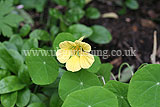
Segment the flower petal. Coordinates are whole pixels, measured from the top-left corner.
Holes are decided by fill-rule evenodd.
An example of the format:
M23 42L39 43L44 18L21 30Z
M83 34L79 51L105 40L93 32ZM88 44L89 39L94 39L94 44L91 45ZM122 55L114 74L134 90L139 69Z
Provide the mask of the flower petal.
M60 48L63 49L69 49L73 47L73 46L77 46L76 45L74 42L70 41L63 41L65 42L61 42L59 45Z
M74 56L71 57L66 63L66 67L68 71L73 71L71 72L79 71L81 68L80 64L80 60L79 56L74 55Z
M94 62L94 56L91 54L84 52L82 52L80 56L80 64L82 68L87 69L90 67L91 67L91 66Z
M91 51L91 47L88 43L82 42L78 40L77 41L76 39L75 44L82 47L82 49L86 52L90 52Z
M87 43L83 42L82 41L81 46L85 52L90 52L91 50L91 46Z
M78 40L81 41L83 40L85 36L83 36Z
M66 63L70 57L71 55L71 50L63 49L59 49L56 53L57 58L60 63Z

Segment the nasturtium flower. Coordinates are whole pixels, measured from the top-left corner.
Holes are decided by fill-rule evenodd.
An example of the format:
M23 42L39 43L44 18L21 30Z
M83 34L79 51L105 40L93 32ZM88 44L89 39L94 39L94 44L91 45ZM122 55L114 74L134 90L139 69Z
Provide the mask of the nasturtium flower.
M94 61L94 56L88 52L92 51L91 50L91 46L87 43L83 42L82 41L84 37L79 38L81 39L74 41L76 42L69 41L65 41L60 43L59 45L60 49L58 50L57 50L56 54L57 58L60 63L66 63L66 67L68 71L70 71L75 72L80 70L81 68L86 69L90 68Z

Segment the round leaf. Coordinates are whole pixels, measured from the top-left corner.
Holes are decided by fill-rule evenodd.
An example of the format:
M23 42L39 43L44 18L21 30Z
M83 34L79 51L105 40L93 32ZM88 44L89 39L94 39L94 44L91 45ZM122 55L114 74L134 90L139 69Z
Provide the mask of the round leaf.
M69 7L71 8L78 7L83 8L85 5L85 0L69 0Z
M62 42L67 41L75 41L76 40L73 36L72 34L68 33L59 33L55 39L53 45L54 49L55 49L59 48L59 44Z
M105 44L109 43L112 39L111 33L104 27L99 25L96 25L92 26L93 33L89 38L90 40L98 44Z
M113 65L109 63L104 63L102 64L101 64L100 68L97 74L100 76L104 78L105 82L109 81L110 79L111 71L113 67ZM102 80L102 82L103 82L103 81Z
M50 36L48 32L47 32L43 30L38 29L34 30L33 32L31 32L29 36L31 37L29 38L35 38L39 40L48 41L50 40Z
M15 35L11 36L11 37L9 41L10 42L12 43L20 50L23 44L23 41L20 35Z
M25 9L34 9L35 8L37 12L42 12L45 6L46 0L20 0L20 4L22 4L23 5Z
M81 8L75 7L76 8L72 8L66 12L65 17L66 20L70 23L76 23L82 18L84 18L82 17L86 14L85 13Z
M31 81L29 73L26 65L22 65L24 66L21 66L20 70L18 72L18 77L21 82L25 84L30 85L31 83Z
M98 56L94 56L95 61L94 62L90 68L88 70L89 72L96 73L99 71L101 64L100 58Z
M55 2L59 5L66 6L67 4L67 0L52 0Z
M55 36L59 31L59 27L58 27L54 25L50 28L50 32L52 36L52 39L54 35Z
M67 96L69 94L77 90L78 90L90 87L91 86L100 86L101 84L97 76L96 75L85 70L81 70L81 71L73 73L71 72L65 72L61 78L59 85L59 94L62 100L64 100Z
M8 41L4 41L3 43L7 49L12 49L18 51L17 46L15 44Z
M85 38L86 38L92 35L93 32L92 29L82 24L73 24L75 25L71 25L68 30L71 34L72 33L75 38L78 39L83 36L85 36Z
M52 8L49 10L50 15L55 18L58 19L62 18L62 14L58 9Z
M42 102L39 97L35 94L31 93L29 104Z
M96 8L91 7L87 8L86 12L86 16L91 19L98 19L100 16L101 15L98 9Z
M50 101L50 107L61 107L63 102L62 101L59 96L57 91L55 91L52 95Z
M126 2L125 3L128 8L135 10L139 8L139 4L138 4L137 0L126 0Z
M11 71L16 74L17 74L18 70L19 70L21 65L23 64L23 59L21 55L16 51L14 50L10 50L6 49L6 47L2 44L0 42L0 59L5 67L6 68L10 71Z
M159 107L160 103L160 74L159 69L160 71L160 65L158 64L149 64L137 71L133 77L132 78L129 85L128 94L128 99L132 107Z
M117 107L130 107L130 106L127 99L128 88L128 84L119 82L114 80L111 80L105 84L104 88L105 88L112 92L116 95L117 95L118 100L118 104L119 106Z
M31 30L31 26L29 24L25 24L20 30L20 34L22 37L27 36L27 35L30 31Z
M19 77L13 76L9 76L4 78L0 81L0 94L4 94L12 92L23 89L25 86L24 84L20 83L19 79L17 78Z
M33 103L28 106L26 107L46 107L44 103Z
M42 102L46 102L47 101L48 103L48 96L45 95L41 93L37 93L36 95L38 96L41 101Z
M30 91L27 87L26 89L24 89L18 92L18 95L16 104L18 107L22 107L26 106L29 102L30 98Z
M14 107L15 104L17 99L17 92L13 92L15 93L10 93L1 95L1 102L4 107Z
M38 40L34 38L29 38L31 39L26 40L23 45L22 47L22 51L25 50L29 50L33 48L38 48Z
M5 77L10 75L10 72L6 70L2 69L0 69L0 80L4 78Z
M76 91L72 93L68 96L64 102L65 103L61 106L63 107L118 107L118 103L117 98L113 93L102 87L96 86L91 87L86 89Z
M45 85L53 83L56 79L58 75L58 65L56 60L51 56L47 53L47 51L40 49L36 49L38 50L32 50L30 55L26 56L26 63L28 67L28 70L32 80L35 84L41 85ZM34 52L36 51L40 53L37 57ZM44 53L43 55L41 54Z

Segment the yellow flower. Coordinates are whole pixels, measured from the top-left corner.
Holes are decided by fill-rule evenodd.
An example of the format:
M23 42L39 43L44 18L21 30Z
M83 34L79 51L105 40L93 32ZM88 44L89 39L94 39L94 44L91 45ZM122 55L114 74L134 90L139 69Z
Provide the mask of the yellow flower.
M78 71L82 68L84 69L88 69L92 65L94 61L94 56L88 52L92 51L91 50L91 46L87 43L83 42L82 41L84 37L79 38L81 39L74 41L76 42L69 41L65 41L60 43L59 46L60 48L56 53L57 58L60 63L66 63L66 67L68 71L72 71L73 72Z

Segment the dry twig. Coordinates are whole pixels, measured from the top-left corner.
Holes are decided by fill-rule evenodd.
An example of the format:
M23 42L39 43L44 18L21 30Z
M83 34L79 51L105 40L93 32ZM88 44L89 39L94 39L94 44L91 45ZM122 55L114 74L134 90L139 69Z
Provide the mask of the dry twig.
M157 31L154 31L154 35L153 48L153 52L150 57L151 58L151 62L152 64L156 64L156 60L157 46Z

